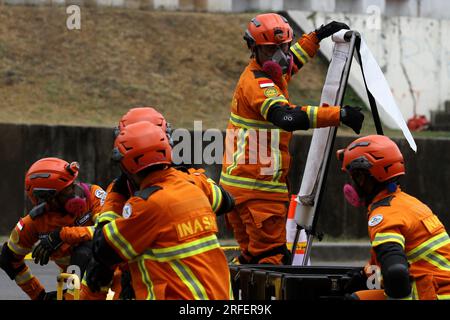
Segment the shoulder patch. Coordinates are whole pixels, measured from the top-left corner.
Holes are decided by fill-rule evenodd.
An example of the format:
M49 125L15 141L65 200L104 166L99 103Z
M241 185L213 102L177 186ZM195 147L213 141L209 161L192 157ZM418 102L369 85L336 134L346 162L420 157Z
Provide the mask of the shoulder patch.
M107 196L107 192L105 192L105 191L101 189L97 189L95 192L95 197L96 197L101 200L100 201L101 206L103 206L104 203Z
M152 194L161 189L162 189L162 187L155 185L156 186L151 186L142 190L135 192L134 196L142 198L143 200L147 200Z
M269 88L268 88L264 90L264 94L267 98L271 98L272 97L278 96L278 92L276 88L272 87L271 87Z
M46 202L44 202L34 207L30 210L29 215L33 220L39 216L40 216L46 212Z
M370 212L371 212L377 208L383 206L390 206L391 204L392 199L396 196L392 195L391 195L376 202L372 204L370 208Z
M131 216L132 212L132 208L131 204L128 203L124 205L122 213L123 218L127 219Z
M383 221L383 215L379 214L380 215L376 215L369 220L368 225L369 227L373 227L377 225Z
M258 80L259 87L261 88L274 87L275 85L273 81L268 79L260 79L262 80Z

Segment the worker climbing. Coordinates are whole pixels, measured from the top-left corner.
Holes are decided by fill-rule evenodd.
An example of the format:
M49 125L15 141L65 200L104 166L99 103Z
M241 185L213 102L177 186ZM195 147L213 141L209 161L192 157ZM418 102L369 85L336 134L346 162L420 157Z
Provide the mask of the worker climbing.
M337 126L343 123L359 134L364 117L359 107L343 106L297 106L290 102L287 85L291 78L295 74L311 59L316 55L321 40L342 29L348 29L347 25L334 21L302 36L298 41L291 46L294 35L291 27L285 18L275 13L259 14L249 22L244 38L251 53L251 59L238 81L232 100L230 117L226 137L226 148L222 168L220 184L235 197L236 208L227 215L242 253L232 262L242 264L253 263L287 264L290 260L290 254L286 246L286 233L285 226L287 214L288 189L286 176L290 166L289 144L293 131L332 126ZM266 162L266 157L270 158L270 163Z

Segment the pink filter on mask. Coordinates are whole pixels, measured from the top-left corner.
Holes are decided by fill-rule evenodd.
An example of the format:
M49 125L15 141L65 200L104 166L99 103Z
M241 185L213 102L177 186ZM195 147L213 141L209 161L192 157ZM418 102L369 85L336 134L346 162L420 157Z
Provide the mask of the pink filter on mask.
M77 196L68 200L65 204L65 210L70 214L75 216L79 216L87 212L88 208L88 200L90 192L89 191L89 186L84 183L79 184L82 189L85 196L84 198Z
M355 207L359 207L364 206L364 201L361 200L357 192L354 187L350 184L345 184L343 188L343 190L344 196L348 203Z
M65 206L65 210L70 214L75 216L79 216L81 215L87 211L87 202L85 198L82 198L77 196L75 197L70 199L66 202Z
M282 69L280 65L272 60L265 61L262 67L262 71L266 73L277 85L279 84L283 75Z

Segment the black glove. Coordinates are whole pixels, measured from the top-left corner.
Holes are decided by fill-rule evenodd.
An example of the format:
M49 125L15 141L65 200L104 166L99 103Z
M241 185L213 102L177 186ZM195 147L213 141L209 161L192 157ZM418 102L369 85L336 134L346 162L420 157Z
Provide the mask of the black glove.
M47 292L44 290L42 290L39 295L38 294L37 300L57 300L57 291L53 291Z
M354 292L367 289L367 277L364 271L364 268L360 267L354 269L347 272L348 281L345 285L344 288L344 292L348 294L350 294Z
M125 174L123 172L119 177L114 180L114 184L111 190L111 192L115 192L120 194L124 196L126 199L130 198L130 193L128 185L128 180Z
M359 134L362 127L362 124L364 120L364 114L361 112L362 108L360 107L352 107L347 105L343 107L342 107L340 111L340 119L342 123L353 129L355 133Z
M322 26L315 30L317 38L320 41L325 38L328 37L342 29L350 29L349 26L344 23L335 21L334 21Z
M92 258L87 267L86 272L86 282L89 288L93 292L99 292L102 287L109 286L113 278L114 271L110 268L98 262L93 258Z
M119 298L122 300L131 300L135 299L135 293L133 288L132 285L131 275L129 271L122 271L121 280L121 290Z
M57 250L62 243L63 243L60 237L60 229L56 229L48 234L43 236L40 241L38 245L33 249L32 256L36 264L45 265L49 262L49 259L52 253Z

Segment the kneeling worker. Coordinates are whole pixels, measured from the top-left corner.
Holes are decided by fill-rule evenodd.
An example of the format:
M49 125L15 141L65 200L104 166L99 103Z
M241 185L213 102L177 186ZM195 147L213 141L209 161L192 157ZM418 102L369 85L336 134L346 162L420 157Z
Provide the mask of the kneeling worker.
M347 184L344 188L344 193L348 201L355 206L366 206L368 210L368 228L372 249L372 258L371 264L381 268L383 290L367 290L354 293L351 298L365 300L382 300L386 299L421 300L450 299L450 239L443 225L437 216L422 202L402 191L397 179L405 174L404 159L397 145L386 136L372 135L355 140L346 148L337 152L338 157L342 162L342 170L348 173L351 177L353 184Z

